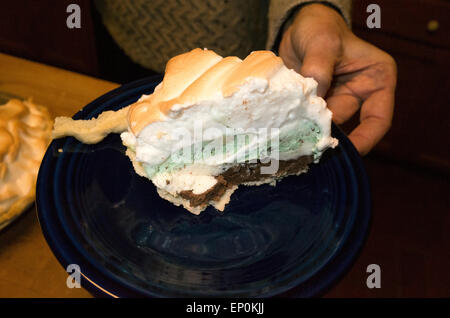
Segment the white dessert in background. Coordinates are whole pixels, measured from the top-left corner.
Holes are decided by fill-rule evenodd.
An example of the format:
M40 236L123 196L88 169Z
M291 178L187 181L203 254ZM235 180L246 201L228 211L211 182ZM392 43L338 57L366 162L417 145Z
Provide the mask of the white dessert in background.
M286 175L299 174L307 171L308 164L319 161L324 151L337 145L338 141L331 136L331 111L327 109L325 101L316 94L317 82L311 78L305 78L294 71L287 69L280 58L270 51L255 51L243 60L236 57L222 57L210 50L196 49L175 57L168 62L164 78L152 94L144 95L127 109L127 128L120 136L137 173L151 180L156 186L160 196L197 214L210 205L222 210L233 192L240 184L253 185L272 183ZM64 120L66 134L71 120ZM114 120L123 124L123 120L117 116ZM90 120L90 130L96 125ZM56 122L55 131L62 127Z

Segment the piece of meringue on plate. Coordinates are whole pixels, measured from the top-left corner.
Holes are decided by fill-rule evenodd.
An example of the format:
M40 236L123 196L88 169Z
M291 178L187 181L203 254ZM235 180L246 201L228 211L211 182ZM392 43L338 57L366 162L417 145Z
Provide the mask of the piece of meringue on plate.
M98 142L106 133L123 131L121 137L136 172L152 181L161 197L194 213L198 214L211 205L222 212L239 185L253 186L268 183L275 185L276 181L288 175L296 175L306 172L309 164L317 163L326 149L337 146L338 141L330 135L332 113L326 106L325 101L316 95L317 83L313 78L305 78L285 66L280 57L269 51L255 51L243 60L236 57L222 57L208 49L195 49L168 60L163 80L152 94L144 95L135 103L117 112L105 112L96 119L84 121L74 121L70 119L56 119L53 136L73 135L84 142ZM81 128L86 125L86 132Z

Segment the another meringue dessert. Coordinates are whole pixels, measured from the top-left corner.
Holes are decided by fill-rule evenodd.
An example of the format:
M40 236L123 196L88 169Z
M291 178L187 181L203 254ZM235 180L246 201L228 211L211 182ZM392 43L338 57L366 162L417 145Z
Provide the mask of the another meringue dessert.
M35 197L35 186L38 172L41 162L51 138L51 131L53 122L46 108L35 104L31 101L23 101L16 99L12 99L4 105L0 105L0 228L4 226L17 216L33 202Z
M337 146L338 141L330 135L332 112L327 109L325 101L316 95L317 83L313 78L304 78L293 70L287 69L280 58L270 51L255 51L243 60L236 57L222 57L210 50L196 49L171 59L167 64L164 78L151 95L144 95L135 103L117 112L105 112L96 119L84 121L56 118L54 136L72 135L84 142L97 142L103 135L95 121L115 132L122 130L121 137L137 173L153 182L160 196L197 214L211 205L222 212L239 185L275 184L277 180L289 175L296 175L306 172L309 164L318 162L326 149ZM109 118L118 125L105 125ZM81 126L86 126L86 135ZM126 114L127 129L124 123Z

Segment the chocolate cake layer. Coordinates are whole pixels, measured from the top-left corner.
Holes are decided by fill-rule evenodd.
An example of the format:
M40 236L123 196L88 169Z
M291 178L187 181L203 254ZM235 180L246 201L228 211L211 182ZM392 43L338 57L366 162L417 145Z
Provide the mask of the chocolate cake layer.
M206 191L200 194L194 194L192 190L179 192L179 195L184 199L189 200L191 206L194 207L206 205L211 201L216 201L220 199L227 189L231 188L233 186L249 182L255 182L263 180L269 177L280 177L295 174L305 169L313 160L313 156L304 156L294 160L279 161L279 166L277 171L274 175L262 174L261 171L261 167L268 166L271 164L264 164L260 162L252 163L246 163L234 166L223 173L223 174L216 176L217 182L215 185Z

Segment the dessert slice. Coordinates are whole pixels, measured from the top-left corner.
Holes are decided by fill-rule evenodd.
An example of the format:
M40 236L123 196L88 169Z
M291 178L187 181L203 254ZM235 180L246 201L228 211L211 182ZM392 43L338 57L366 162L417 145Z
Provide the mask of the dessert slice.
M304 78L292 70L287 69L280 58L268 51L255 51L242 61L236 57L222 57L209 50L197 49L169 60L164 79L152 95L144 96L129 109L128 116L129 129L121 135L123 142L128 148L128 153L138 173L152 180L162 197L195 213L199 213L211 204L221 211L238 185L256 185L275 182L286 175L299 174L307 171L308 164L319 161L321 155L327 148L336 146L337 140L330 136L332 114L326 107L325 101L316 95L317 82L310 78Z
M280 58L270 51L255 51L243 60L236 57L222 57L210 50L196 49L171 59L167 64L164 78L152 94L143 96L126 110L128 128L120 135L135 169L138 174L151 180L157 188L159 195L177 205L181 205L192 213L198 214L210 205L222 211L239 185L275 184L282 177L306 172L310 163L318 162L323 152L328 148L336 146L338 141L330 136L332 113L327 109L325 101L316 95L317 82L311 78L305 78L294 71L287 69ZM105 116L77 125L76 131L70 132L71 120L56 120L54 136L73 135L83 141L92 142L88 129L92 132L98 121L110 131L118 132L123 128L124 117L108 115L122 126L117 129L108 124ZM84 124L87 128L85 137L81 128ZM63 134L57 134L62 130L62 121L65 129Z

